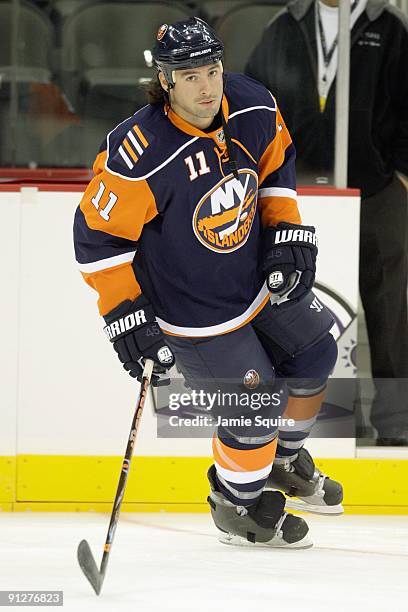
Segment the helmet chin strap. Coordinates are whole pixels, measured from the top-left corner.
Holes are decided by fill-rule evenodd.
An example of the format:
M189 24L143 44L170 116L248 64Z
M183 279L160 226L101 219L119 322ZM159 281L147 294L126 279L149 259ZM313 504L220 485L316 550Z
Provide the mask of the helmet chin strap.
M233 146L229 129L221 105L221 113L222 125L225 137L226 144L229 160L228 164L235 179L239 180L239 175L237 167L237 163L233 155Z
M230 131L228 127L227 120L228 118L225 117L222 107L222 101L220 106L222 125L225 137L226 147L228 153L229 161L229 166L232 173L235 179L239 181L239 175L237 167L237 163L235 158L233 154L233 144L231 138ZM225 91L226 81L226 76L223 72L223 92Z

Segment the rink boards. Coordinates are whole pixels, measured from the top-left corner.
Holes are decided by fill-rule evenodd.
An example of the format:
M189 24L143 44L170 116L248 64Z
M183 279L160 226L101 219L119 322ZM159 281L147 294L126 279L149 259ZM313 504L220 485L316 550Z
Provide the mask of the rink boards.
M5 510L86 510L91 509L108 510L113 497L138 389L133 380L123 374L110 345L102 333L102 321L96 312L96 294L84 284L75 264L72 245L72 217L81 196L82 186L43 185L24 186L14 185L0 187L0 206L3 224L3 236L0 246L3 274L4 298L2 302L3 341L0 347L0 364L3 382L0 389L2 413L0 432L0 506ZM340 360L334 375L354 377L358 280L359 196L355 191L305 189L300 192L299 203L304 224L316 224L319 234L318 296L336 313L335 335L339 343ZM211 447L208 439L157 438L155 415L148 402L143 419L124 505L131 510L205 510L207 490L205 472L210 462ZM347 509L351 511L375 511L404 512L408 510L407 460L397 457L385 460L357 458L354 438L314 439L308 445L322 469L345 483Z
M10 460L8 475L2 471L2 461L0 465L3 486L0 490L0 506L3 510L26 511L93 511L110 512L115 493L122 457L85 456L20 455ZM123 505L123 511L154 512L208 512L209 508L205 501L208 494L208 484L206 472L212 461L210 457L160 457L134 456ZM317 467L343 483L345 492L345 511L354 514L408 514L408 461L403 459L316 459Z

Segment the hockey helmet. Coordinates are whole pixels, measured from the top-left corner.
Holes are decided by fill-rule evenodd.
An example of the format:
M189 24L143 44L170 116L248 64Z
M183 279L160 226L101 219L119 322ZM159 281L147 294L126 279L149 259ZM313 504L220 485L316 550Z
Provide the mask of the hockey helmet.
M185 20L179 21L171 25L163 24L158 30L156 43L152 55L157 68L162 71L170 87L174 87L174 70L192 68L218 62L223 58L224 45L217 37L213 29L202 19L196 17L192 17Z

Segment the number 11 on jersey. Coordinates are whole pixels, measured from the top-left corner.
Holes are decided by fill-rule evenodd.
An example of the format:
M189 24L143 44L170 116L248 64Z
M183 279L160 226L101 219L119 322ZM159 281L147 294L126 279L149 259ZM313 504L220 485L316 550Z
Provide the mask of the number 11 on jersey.
M192 155L184 159L185 164L187 165L190 173L189 177L191 182L200 176L208 173L211 171L208 165L203 151L199 151L195 156L199 164L198 173L196 169L194 161Z
M104 194L106 187L104 183L100 181L99 189L97 194L91 200L92 203L99 212L100 216L106 221L109 221L110 217L109 214L116 203L118 198L111 190L109 193L109 199L107 204L104 208L100 209L100 202Z

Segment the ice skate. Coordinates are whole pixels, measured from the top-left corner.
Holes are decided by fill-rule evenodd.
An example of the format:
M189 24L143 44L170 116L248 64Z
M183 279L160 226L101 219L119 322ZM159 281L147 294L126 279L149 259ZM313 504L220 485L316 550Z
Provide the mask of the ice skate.
M302 518L285 513L285 498L281 493L271 491L263 492L257 503L249 507L237 506L227 500L217 487L215 466L213 464L207 473L211 488L211 492L207 500L210 504L212 517L216 526L222 533L219 537L219 541L228 545L285 548L294 548L298 549L311 547L312 543L308 534L309 529L306 523Z
M290 497L286 501L287 508L321 514L342 514L344 510L342 505L343 491L341 484L331 479L316 468L312 458L306 449L301 448L295 460L290 461L289 458L275 459L272 470L266 485L266 490L278 489Z

